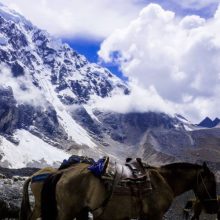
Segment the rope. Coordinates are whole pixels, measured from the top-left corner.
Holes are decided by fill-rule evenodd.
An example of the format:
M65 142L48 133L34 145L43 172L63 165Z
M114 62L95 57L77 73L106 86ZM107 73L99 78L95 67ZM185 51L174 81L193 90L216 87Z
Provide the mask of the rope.
M202 182L202 183L207 194L209 198L210 199L204 199L204 201L215 201L218 199L216 198L217 199L212 199L212 198L207 188L203 178L200 172L198 172L197 177L197 186L198 184L198 179L200 175Z

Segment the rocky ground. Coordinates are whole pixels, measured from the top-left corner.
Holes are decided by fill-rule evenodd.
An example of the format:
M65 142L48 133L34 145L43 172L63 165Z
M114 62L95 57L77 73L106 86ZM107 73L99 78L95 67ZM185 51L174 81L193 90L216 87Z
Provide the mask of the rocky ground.
M29 176L33 173L38 169L33 168L15 169L0 168L0 219L8 219L6 220L18 219L19 214L19 210L22 196L22 190L23 184L27 176ZM164 220L183 220L183 209L185 204L188 199L193 198L193 192L188 192L175 199L169 211L165 214ZM204 214L201 216L201 220L215 220L217 215L210 215ZM218 192L220 195L220 182L218 185ZM33 198L30 199L33 201ZM192 215L192 213L189 214Z
M190 220L190 218L184 218L183 211L184 207L186 203L189 199L194 198L193 192L191 191L190 191L178 197L174 200L172 205L168 212L166 214L163 220ZM200 217L200 220L215 220L217 219L216 215L211 215L203 213L202 213ZM218 185L218 194L220 194L220 182ZM193 212L189 212L189 216L191 217L193 216Z
M0 219L18 219L19 214L19 210L21 202L22 194L22 190L23 184L26 178L26 176L30 176L32 173L36 172L37 169L33 168L15 169L9 169L0 167Z

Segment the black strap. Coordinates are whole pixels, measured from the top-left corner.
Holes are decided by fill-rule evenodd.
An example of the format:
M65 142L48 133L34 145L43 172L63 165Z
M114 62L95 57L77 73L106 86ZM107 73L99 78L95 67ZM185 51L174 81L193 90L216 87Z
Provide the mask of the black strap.
M122 169L121 176L120 173L117 171L116 164L115 162L115 172L114 177L112 182L112 186L107 195L107 196L104 200L100 206L92 210L89 211L93 212L98 213L96 217L101 215L104 211L104 209L108 203L112 196L115 188L116 186L119 182L123 173L123 166Z

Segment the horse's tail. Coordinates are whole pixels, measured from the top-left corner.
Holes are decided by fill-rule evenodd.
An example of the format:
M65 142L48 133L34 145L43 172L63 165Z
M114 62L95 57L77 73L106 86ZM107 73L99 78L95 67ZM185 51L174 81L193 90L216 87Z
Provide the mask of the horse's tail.
M184 219L188 219L189 217L189 212L192 210L193 206L193 201L192 200L188 200L183 210L183 215Z
M28 188L30 182L32 178L30 176L25 182L23 186L23 193L21 205L19 216L19 219L22 220L28 220L30 217L32 213L29 199Z
M61 177L62 175L62 173L58 173L60 174L52 174L45 180L41 193L41 219L44 220L55 220L57 217L56 191L56 187L57 183Z

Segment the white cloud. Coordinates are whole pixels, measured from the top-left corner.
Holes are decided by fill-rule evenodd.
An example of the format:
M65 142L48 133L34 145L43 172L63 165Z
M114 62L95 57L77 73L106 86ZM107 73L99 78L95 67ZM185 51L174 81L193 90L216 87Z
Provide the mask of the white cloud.
M0 79L1 77L0 85L6 87L11 87L13 91L13 94L18 104L30 104L36 106L40 106L44 107L48 105L45 98L40 90L31 83L32 81L29 74L24 74L24 76L14 77L13 78L12 73L10 69L4 65L0 65Z
M176 111L172 108L172 106L169 102L162 99L157 93L153 86L152 86L147 89L145 89L136 84L136 82L130 82L130 84L131 94L129 95L118 94L111 97L105 98L96 97L94 106L99 109L110 111L119 112L119 113L138 112L154 111L159 112L165 112L173 116Z
M135 0L95 0L91 1L87 0L39 0L37 2L34 0L4 0L4 4L5 4L19 12L32 21L36 25L48 31L53 34L66 37L69 36L74 37L72 36L82 35L85 37L91 37L102 38L107 36L116 28L122 27L126 24L137 15L141 7L141 4L135 4Z
M205 115L215 116L220 115L218 108L212 109L219 101L219 87L220 81L219 77L220 67L220 33L218 30L220 22L219 18L220 16L219 9L213 18L206 20L198 16L187 16L180 19L172 11L166 11L158 5L154 4L150 4L142 10L137 18L131 22L127 27L119 29L112 33L103 43L99 52L99 56L106 62L118 62L123 73L131 79L135 79L143 87L147 90L153 86L156 92L162 99L171 102L176 109L185 110L186 114L190 115L195 118L196 114L201 117Z
M53 34L63 37L70 37L83 36L89 38L97 38L101 39L107 37L111 32L117 28L121 28L137 16L139 11L150 2L159 2L156 0L82 0L37 0L37 4L35 0L4 0L3 3L19 12L32 21L37 26L48 31ZM193 9L198 10L202 9L207 10L212 6L217 4L220 0L167 0L165 1L161 1L161 5L166 5L166 7L170 8L174 5L180 6L183 10L188 9Z

